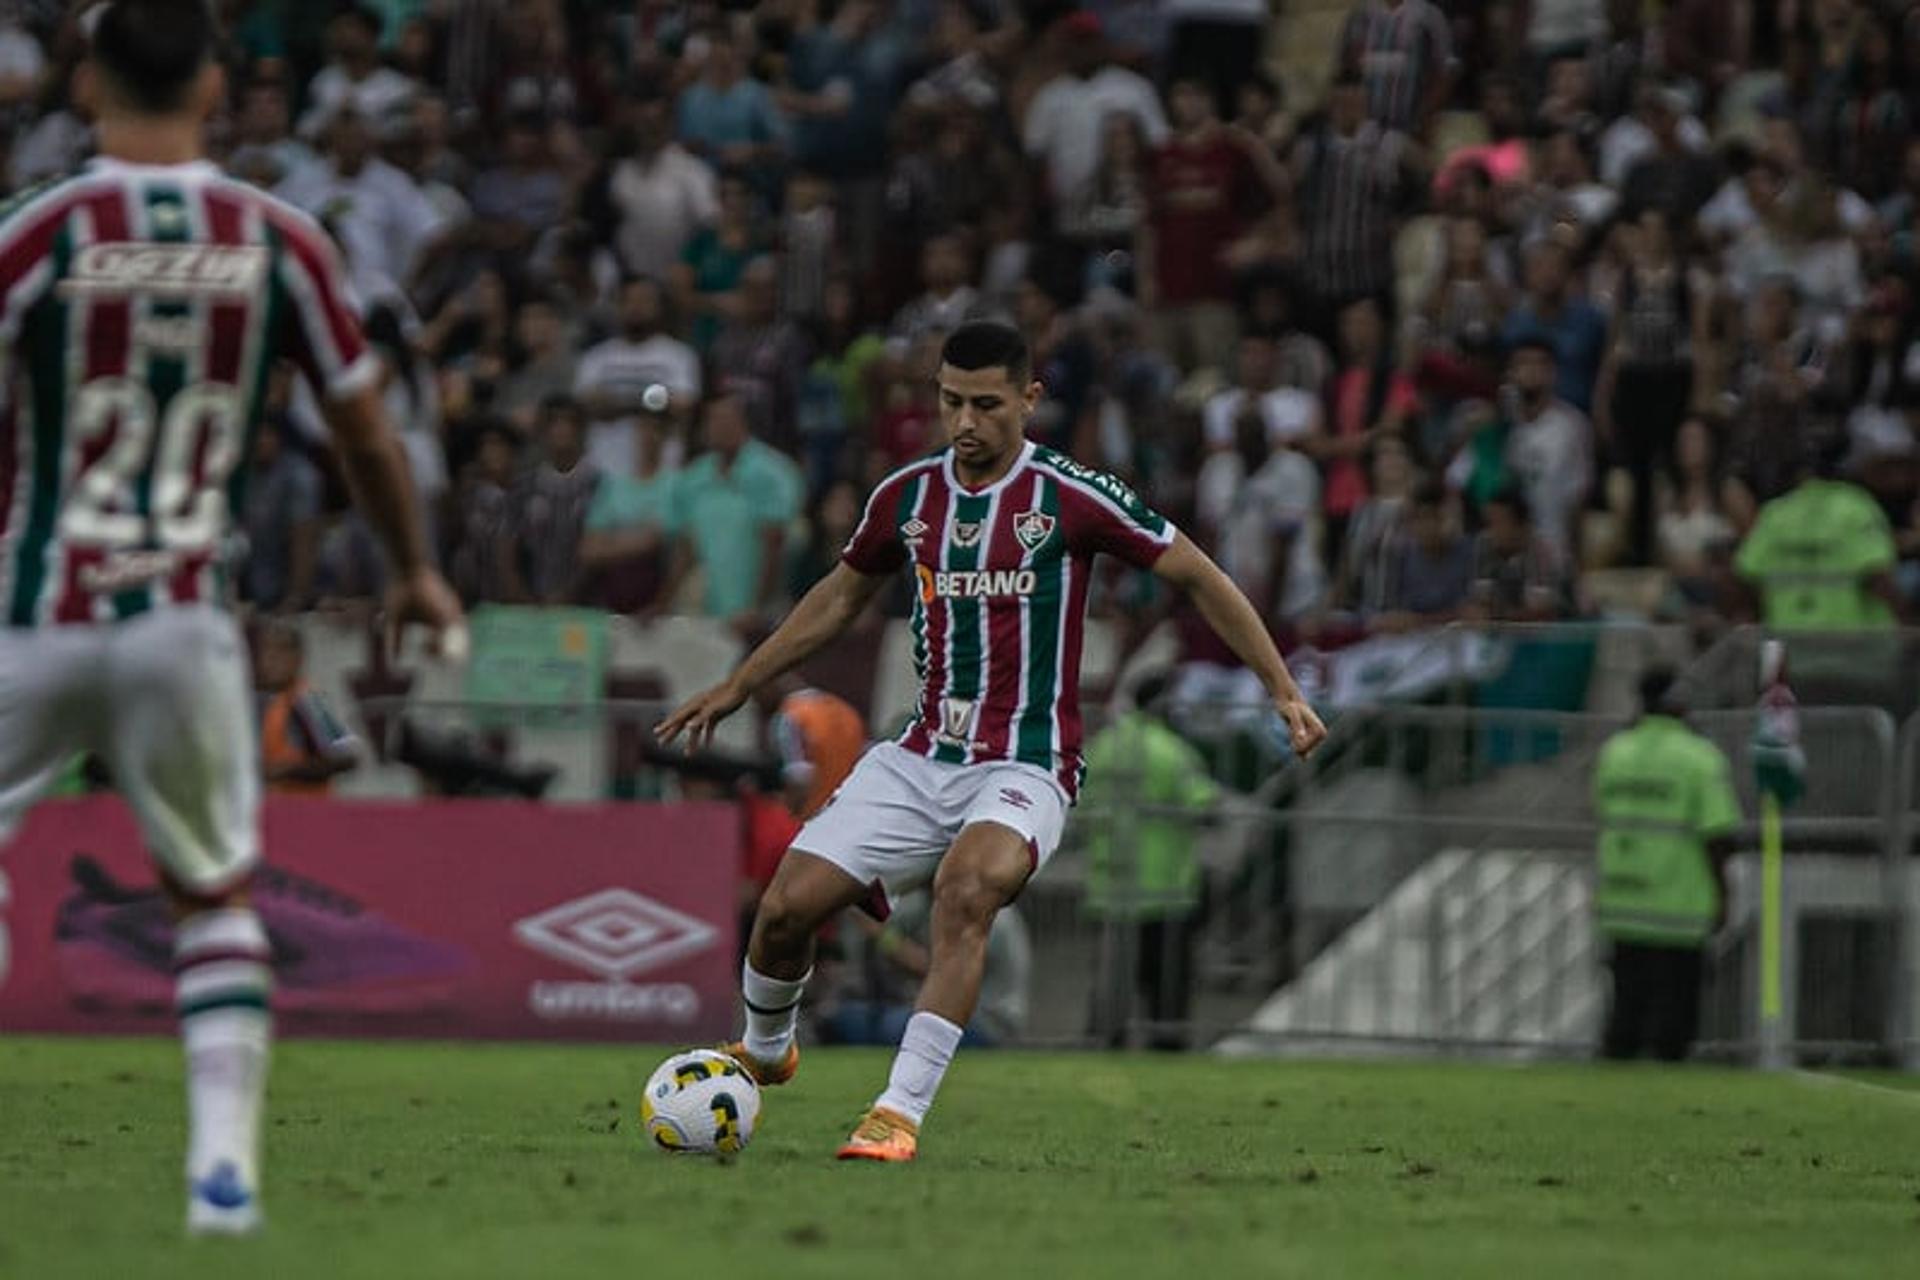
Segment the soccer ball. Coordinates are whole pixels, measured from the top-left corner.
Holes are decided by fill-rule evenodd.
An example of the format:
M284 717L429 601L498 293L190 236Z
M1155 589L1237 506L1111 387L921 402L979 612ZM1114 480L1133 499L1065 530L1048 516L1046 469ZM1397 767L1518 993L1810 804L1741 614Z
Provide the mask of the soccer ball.
M759 1087L735 1059L711 1050L694 1050L674 1055L661 1064L647 1082L641 1103L641 1117L646 1134L660 1148L672 1153L733 1154L744 1150L753 1136L760 1107Z

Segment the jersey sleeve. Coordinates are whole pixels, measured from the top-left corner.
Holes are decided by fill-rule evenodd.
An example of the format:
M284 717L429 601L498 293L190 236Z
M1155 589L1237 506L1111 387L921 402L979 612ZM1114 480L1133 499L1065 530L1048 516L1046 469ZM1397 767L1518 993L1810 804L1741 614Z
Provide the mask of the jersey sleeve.
M897 509L901 492L900 481L883 482L870 496L861 520L842 552L841 560L859 573L875 576L896 571L906 563L906 551L898 528Z
M1173 523L1146 505L1129 486L1111 475L1069 463L1054 470L1061 483L1060 501L1070 547L1094 553L1107 553L1138 569L1150 569L1173 543L1178 532Z
M317 395L326 400L342 400L376 384L380 362L366 341L360 308L347 283L340 256L323 231L304 222L280 227L282 248L277 281L288 303L288 322L283 332L284 354L295 361Z

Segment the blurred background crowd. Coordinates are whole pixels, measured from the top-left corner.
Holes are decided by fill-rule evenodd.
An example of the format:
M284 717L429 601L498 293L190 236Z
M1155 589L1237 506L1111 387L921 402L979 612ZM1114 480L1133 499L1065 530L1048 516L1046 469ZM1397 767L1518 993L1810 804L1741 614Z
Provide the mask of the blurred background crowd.
M1032 436L1128 478L1217 555L1289 644L1398 633L1462 619L1543 620L1616 612L1687 621L1704 634L1746 616L1811 627L1890 626L1920 593L1912 411L1920 388L1915 233L1920 220L1920 5L1890 0L1172 0L1072 5L1002 0L381 0L224 0L232 99L214 128L218 161L319 217L344 249L445 566L470 602L580 603L638 616L700 612L758 632L831 564L876 479L940 442L932 379L942 335L964 317L1002 315L1028 336L1046 394ZM380 588L380 559L347 503L310 398L286 385L258 442L242 526L242 595L260 613L365 608ZM78 4L0 3L0 99L8 186L19 189L84 161L91 133L69 97ZM1160 620L1153 585L1114 569L1095 606L1143 627ZM1785 494L1794 518L1761 518Z

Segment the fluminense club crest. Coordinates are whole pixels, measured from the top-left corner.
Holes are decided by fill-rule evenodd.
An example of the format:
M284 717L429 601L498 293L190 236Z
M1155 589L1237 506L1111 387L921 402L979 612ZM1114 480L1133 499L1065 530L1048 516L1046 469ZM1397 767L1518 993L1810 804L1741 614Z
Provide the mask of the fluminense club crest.
M1037 510L1030 510L1016 515L1014 522L1014 530L1017 540L1030 552L1038 549L1049 538L1055 527L1056 518Z

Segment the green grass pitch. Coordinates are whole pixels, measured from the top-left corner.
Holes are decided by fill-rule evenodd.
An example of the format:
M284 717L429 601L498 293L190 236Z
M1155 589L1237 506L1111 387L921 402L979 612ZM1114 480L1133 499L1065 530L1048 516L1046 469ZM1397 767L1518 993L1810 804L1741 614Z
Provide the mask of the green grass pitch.
M178 1049L167 1041L0 1040L0 1277L36 1280L569 1277L1076 1277L1607 1277L1915 1277L1920 1270L1920 1095L1885 1077L1874 1086L1702 1069L1230 1062L1209 1059L962 1053L911 1167L839 1166L830 1154L882 1081L888 1059L880 1052L809 1051L797 1084L768 1092L755 1145L734 1164L656 1153L636 1133L637 1091L661 1050L293 1042L277 1050L268 1145L268 1235L244 1243L181 1240Z

